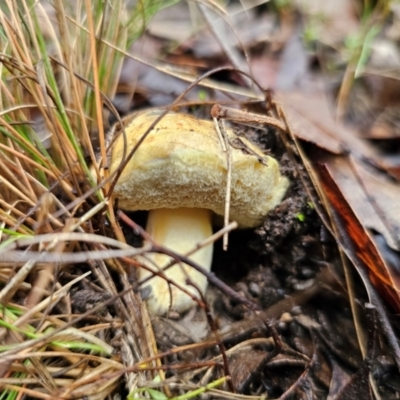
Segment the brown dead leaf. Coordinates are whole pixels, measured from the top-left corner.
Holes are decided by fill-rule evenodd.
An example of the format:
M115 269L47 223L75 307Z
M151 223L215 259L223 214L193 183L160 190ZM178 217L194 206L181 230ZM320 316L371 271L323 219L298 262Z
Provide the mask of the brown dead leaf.
M276 97L277 101L282 104L287 119L292 132L299 138L315 144L320 148L334 154L341 154L348 153L359 159L365 160L372 165L380 168L400 180L400 157L383 154L377 147L362 139L356 130L336 120L333 113L334 107L330 102L326 94L321 90L307 92L279 92Z
M306 82L305 76L307 76L309 63L309 56L307 53L303 42L301 29L296 28L286 42L283 49L280 61L280 67L276 82L273 86L274 87L279 90L286 91L295 90L296 87L303 87L303 83Z
M376 276L370 279L378 289L382 285L389 286L389 291L397 292L396 298L399 298L400 286L400 276L396 262L391 262L391 258L387 258L388 252L383 252L382 246L371 249L376 246L376 240L369 229L379 233L384 236L387 243L392 249L399 250L400 234L400 206L398 200L400 196L400 186L388 180L385 176L369 169L366 164L352 157L330 157L325 166L344 198L362 227L366 238L369 243L366 250L372 257L375 252L379 255L379 260L365 262L370 270L370 274ZM360 239L355 235L352 239L360 244ZM392 256L396 259L397 254ZM343 209L343 204L339 208ZM386 292L387 288L382 291Z
M359 260L367 269L369 278L371 282L381 295L393 308L396 312L400 312L400 281L397 276L392 275L385 261L379 252L370 233L365 227L352 208L345 195L351 190L351 184L354 183L354 195L351 199L357 198L357 201L364 201L360 197L359 188L356 187L357 181L357 177L351 177L352 170L350 166L345 170L346 163L344 159L341 163L330 160L319 167L320 179L323 189L330 204L343 222L342 226L337 228L345 230L345 239L343 239L343 249L351 260ZM363 211L368 215L368 211ZM342 170L338 169L341 165ZM373 213L376 213L373 208Z
M369 201L374 208L378 218L382 221L382 225L387 229L382 230L372 227L384 235L390 247L400 252L400 185L392 180L390 180L384 175L368 168L366 164L352 158L352 163L360 181L364 188Z
M253 349L248 349L247 351L239 352L234 353L230 358L230 370L235 387L238 392L242 393L254 377L254 375L258 373L266 358L269 353L263 350Z
M342 124L335 120L333 113L334 106L329 101L325 93L321 91L315 91L310 93L300 92L281 92L277 94L277 99L282 105L292 131L296 136L308 142L312 142L321 148L335 154L339 154L345 151L350 151L363 157L370 159L374 159L376 155L375 149L366 143L358 137L357 132Z
M400 250L400 205L398 200L400 197L400 186L392 182L381 174L376 171L372 172L368 166L354 157L330 157L329 161L326 165L331 175L342 194L363 226L368 229L372 229L382 234L391 248Z

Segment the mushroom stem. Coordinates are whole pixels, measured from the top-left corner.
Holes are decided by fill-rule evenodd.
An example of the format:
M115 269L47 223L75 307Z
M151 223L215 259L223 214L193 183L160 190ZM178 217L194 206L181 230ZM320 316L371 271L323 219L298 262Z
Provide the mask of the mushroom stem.
M205 209L187 208L179 208L175 209L156 209L149 212L146 230L156 243L170 249L179 254L183 254L193 249L195 245L212 235L211 212ZM194 300L176 287L168 284L165 279L156 276L148 281L148 287L152 290L146 299L150 313L157 315L165 315L169 309L181 312L186 310L193 306ZM188 291L198 298L200 293L192 286L186 286L186 282L188 278L204 293L207 285L207 278L202 274L186 264L181 263L173 266L164 272L166 276L178 284L186 287ZM204 268L209 271L211 267L213 247L211 243L193 253L189 258ZM161 269L171 261L171 257L161 254L152 253L148 255L149 261L141 257L140 261L153 270ZM152 276L151 272L141 268L139 274L140 280Z

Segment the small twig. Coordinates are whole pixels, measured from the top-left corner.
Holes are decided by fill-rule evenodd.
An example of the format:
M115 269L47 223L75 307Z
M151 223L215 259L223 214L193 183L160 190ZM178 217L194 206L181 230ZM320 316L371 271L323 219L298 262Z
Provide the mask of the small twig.
M230 210L231 192L232 170L232 156L227 135L225 125L224 119L221 119L223 137L225 142L227 156L227 171L226 194L225 202L224 217L224 227L226 227L229 223ZM223 237L223 248L226 252L228 245L228 232Z
M204 342L194 343L188 344L177 347L173 347L163 352L160 352L155 355L141 360L138 364L139 366L141 365L145 366L151 364L155 360L162 358L166 358L181 353L185 351L191 351L196 350L207 349L215 346L218 343L214 340L209 340ZM218 364L215 360L216 356L213 360L217 364Z
M222 237L226 234L229 233L234 230L238 227L238 223L235 221L233 221L206 239L200 242L191 250L185 253L184 252L184 256L189 256L201 248L205 247L210 244L213 243L221 237Z
M100 260L113 258L137 256L153 250L149 245L141 248L120 249L116 250L110 249L94 251L68 252L53 252L53 253L45 251L40 252L34 251L17 251L13 250L2 253L0 258L1 262L18 263L24 262L29 263L62 263L60 264L69 263L78 263L87 262L90 260Z
M245 111L235 109L216 104L211 108L211 114L213 118L217 118L229 120L233 121L237 123L247 123L262 124L269 125L284 131L286 130L286 125L277 119L272 117L269 117L264 115L252 113Z
M227 149L226 142L223 137L219 124L219 118L215 117L213 117L214 126L216 131L217 132L219 141L222 148L223 152L227 152Z
M227 136L226 130L225 123L223 119L218 120L217 118L213 117L214 124L223 150L226 154L227 166L226 194L225 197L224 220L224 227L228 226L229 222L230 209L231 191L232 169L232 157L229 144L229 140ZM228 231L223 236L223 250L226 251L228 247ZM219 123L220 121L222 129L220 129Z
M6 246L4 242L0 248L0 258L2 261L2 255L7 253L8 251L23 247L30 246L38 244L43 245L43 243L69 241L69 242L74 241L96 243L104 245L111 246L121 249L133 249L133 247L110 237L102 236L90 233L72 232L59 232L55 233L50 233L24 237L20 238L11 238L8 244Z

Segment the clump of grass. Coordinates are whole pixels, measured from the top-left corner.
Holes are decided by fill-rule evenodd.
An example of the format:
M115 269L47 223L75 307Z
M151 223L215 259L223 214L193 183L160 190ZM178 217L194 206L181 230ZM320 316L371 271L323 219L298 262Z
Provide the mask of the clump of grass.
M146 315L140 312L140 302L130 289L128 276L114 255L133 254L138 251L124 244L124 237L117 224L109 197L110 181L105 168L106 158L105 134L109 114L114 111L110 100L116 93L124 53L138 36L149 19L163 3L156 1L142 1L133 9L129 1L112 1L89 0L73 2L58 0L51 2L6 0L0 4L0 326L0 399L33 398L105 398L115 389L124 373L130 390L134 390L139 379L151 379L143 372L128 373L126 368L153 354L144 327ZM111 316L101 304L96 304L79 314L73 314L74 294L84 291L103 295L106 303L113 304L115 313ZM119 274L124 293L113 283L112 273ZM95 153L98 146L102 161L98 167ZM119 340L111 346L107 343L115 337Z

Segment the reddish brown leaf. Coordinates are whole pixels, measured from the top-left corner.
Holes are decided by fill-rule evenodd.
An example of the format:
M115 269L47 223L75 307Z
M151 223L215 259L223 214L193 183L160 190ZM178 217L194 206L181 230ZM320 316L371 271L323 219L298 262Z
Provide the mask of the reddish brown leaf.
M326 165L332 177L346 200L358 219L365 228L373 229L383 235L391 248L399 250L400 232L400 205L398 200L400 197L400 188L398 184L393 183L381 174L374 170L370 170L364 163L350 156L349 158L345 157L330 157Z
M345 233L352 242L352 246L347 246L344 250L353 260L355 256L359 260L367 267L370 280L375 287L380 293L397 312L400 312L400 287L397 281L393 279L370 234L356 215L337 183L336 179L342 182L346 179L345 175L338 179L338 174L334 167L332 162L328 162L320 167L321 182L330 204L343 221ZM350 177L350 182L355 182L357 185L357 180ZM356 184L353 191L357 190Z
M371 226L384 235L390 247L400 251L400 186L398 183L388 179L385 175L381 174L366 167L366 165L356 160L352 159L352 164L357 175L368 197L368 201L372 204L378 217L386 229L382 230L377 227Z

